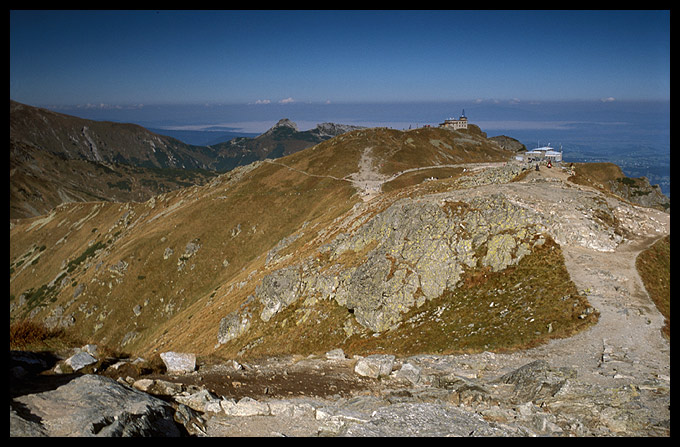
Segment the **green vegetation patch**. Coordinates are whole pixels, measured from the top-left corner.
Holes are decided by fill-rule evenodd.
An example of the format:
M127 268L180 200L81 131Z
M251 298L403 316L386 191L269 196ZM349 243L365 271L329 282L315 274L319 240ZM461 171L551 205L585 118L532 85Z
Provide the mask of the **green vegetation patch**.
M105 247L105 243L100 242L102 241L98 241L86 249L83 253L73 260L68 263L67 271L70 273L76 268L84 261L88 258L94 256L95 252L100 249Z

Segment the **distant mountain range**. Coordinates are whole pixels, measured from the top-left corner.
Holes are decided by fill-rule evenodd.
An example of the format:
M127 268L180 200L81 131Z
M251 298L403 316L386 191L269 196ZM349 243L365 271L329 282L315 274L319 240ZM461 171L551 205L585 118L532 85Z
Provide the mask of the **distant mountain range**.
M287 119L282 119L260 136L254 138L240 137L221 143L210 146L216 152L216 156L211 165L212 169L222 172L260 160L268 158L277 158L297 152L349 131L362 128L357 126L344 125L331 123L321 123L316 128L306 131L299 131L295 123Z
M294 123L285 118L261 136L231 138L229 134L223 135L226 140L210 146L187 144L173 137L154 132L137 125L84 119L26 105L10 100L10 218L29 217L44 214L61 203L88 201L144 201L157 194L196 184L203 184L217 174L259 160L287 155L333 137L356 127L325 123L310 131L299 131Z

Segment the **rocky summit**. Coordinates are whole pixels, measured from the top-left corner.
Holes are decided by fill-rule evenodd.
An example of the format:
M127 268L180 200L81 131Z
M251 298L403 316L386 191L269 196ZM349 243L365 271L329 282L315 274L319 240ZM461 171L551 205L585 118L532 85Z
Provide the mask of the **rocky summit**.
M161 397L172 404L144 417L128 409L117 415L96 415L71 434L148 434L171 419L179 433L199 436L262 435L323 436L664 436L670 433L670 338L661 334L666 318L654 302L658 294L636 266L636 259L660 243L669 245L670 207L635 202L630 183L613 170L593 170L591 166L528 166L515 161L510 139L491 140L475 125L463 130L428 128L399 131L384 128L354 129L281 158L261 160L226 172L205 184L164 193L142 203L73 203L58 206L43 216L10 221L10 321L32 321L107 349L108 356L92 351L81 369L84 348L41 363L37 377L25 356L16 357L11 376L20 386L11 403L10 427L26 427L26 433L61 434L57 412L48 415L46 402L71 392L66 374L107 375L113 382L82 382L85 390L98 386L105 395L127 396L131 390ZM657 281L664 270L661 258L651 261ZM127 432L114 423L122 419L136 422ZM295 131L285 121L278 130Z

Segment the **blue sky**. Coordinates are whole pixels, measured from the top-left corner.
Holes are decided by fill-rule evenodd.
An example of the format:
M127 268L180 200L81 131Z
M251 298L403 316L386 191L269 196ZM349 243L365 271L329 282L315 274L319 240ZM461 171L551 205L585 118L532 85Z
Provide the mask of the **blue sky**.
M497 100L511 101L586 100L605 101L670 100L670 11L33 11L10 11L10 99L36 106L90 104L100 105L239 104L267 106L306 103L323 104L427 101L431 102Z

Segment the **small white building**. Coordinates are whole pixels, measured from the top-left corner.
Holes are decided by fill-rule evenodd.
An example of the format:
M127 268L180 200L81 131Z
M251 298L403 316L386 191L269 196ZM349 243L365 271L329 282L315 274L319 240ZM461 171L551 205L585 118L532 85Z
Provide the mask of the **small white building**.
M530 150L521 154L523 161L529 163L533 162L550 161L553 163L560 162L562 161L562 151L555 151L553 147L548 146L544 146Z
M467 117L465 115L464 108L461 115L458 119L453 118L449 118L439 125L441 127L448 128L453 130L462 129L467 129L468 121Z

